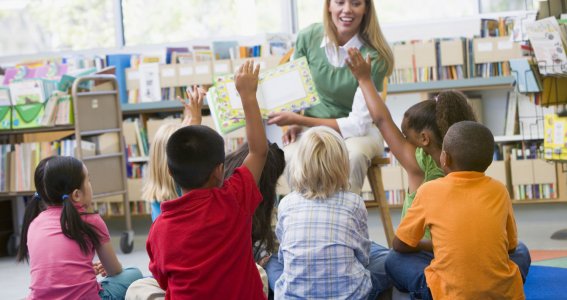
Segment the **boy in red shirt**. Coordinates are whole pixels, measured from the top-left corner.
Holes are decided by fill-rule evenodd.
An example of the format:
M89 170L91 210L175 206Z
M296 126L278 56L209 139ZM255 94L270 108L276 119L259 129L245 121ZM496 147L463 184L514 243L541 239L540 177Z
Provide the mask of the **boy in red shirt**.
M241 166L235 170L232 176L223 183L224 161L225 156L223 138L212 129L199 125L183 127L172 135L167 144L168 168L175 182L182 188L183 194L180 198L161 203L162 213L153 224L150 230L146 246L150 259L149 268L162 289L166 290L166 299L265 299L261 280L252 254L251 228L254 211L262 199L257 186L267 156L268 146L256 97L259 69L252 61L248 61L239 68L235 75L236 88L240 95L246 119L246 130L249 146L249 153Z

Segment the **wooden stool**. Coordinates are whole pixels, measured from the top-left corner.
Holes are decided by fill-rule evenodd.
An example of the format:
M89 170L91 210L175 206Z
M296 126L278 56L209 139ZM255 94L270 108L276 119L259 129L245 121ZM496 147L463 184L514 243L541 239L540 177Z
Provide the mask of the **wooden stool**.
M389 248L392 247L392 243L394 236L394 232L388 204L386 197L382 180L381 165L386 165L390 163L390 158L374 157L369 168L368 167L367 175L374 199L373 201L365 201L367 207L378 207L380 210L381 219Z

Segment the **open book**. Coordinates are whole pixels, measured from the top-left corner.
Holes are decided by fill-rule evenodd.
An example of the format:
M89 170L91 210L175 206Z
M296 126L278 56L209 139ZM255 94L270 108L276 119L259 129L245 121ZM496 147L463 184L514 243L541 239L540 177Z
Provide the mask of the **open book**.
M296 112L310 107L319 103L319 99L305 56L295 60L268 70L261 70L259 77L257 96L262 118L266 119L271 112L291 111ZM207 101L217 130L224 134L231 132L245 125L244 113L240 97L236 89L233 74L216 77L214 86L210 88L207 94Z

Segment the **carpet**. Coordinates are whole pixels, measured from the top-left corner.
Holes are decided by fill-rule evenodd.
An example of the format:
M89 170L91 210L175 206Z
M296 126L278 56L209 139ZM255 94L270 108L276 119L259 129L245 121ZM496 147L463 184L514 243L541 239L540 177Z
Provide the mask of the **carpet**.
M527 300L567 299L567 269L563 268L550 267L546 266L539 266L531 265L524 287L525 294Z

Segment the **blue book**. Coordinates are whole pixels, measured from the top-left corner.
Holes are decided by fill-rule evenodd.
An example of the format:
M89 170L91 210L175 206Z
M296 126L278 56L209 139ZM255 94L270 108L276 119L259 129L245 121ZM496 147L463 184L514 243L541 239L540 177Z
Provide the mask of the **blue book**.
M511 59L509 60L512 73L516 80L516 84L518 88L518 91L523 93L540 92L541 90L534 73L527 58L519 58L517 59Z
M115 66L115 75L118 82L119 88L119 94L121 103L127 103L128 99L128 95L126 87L126 77L125 70L131 66L131 54L111 54L106 56L106 60L107 66Z

